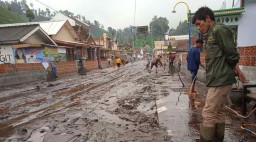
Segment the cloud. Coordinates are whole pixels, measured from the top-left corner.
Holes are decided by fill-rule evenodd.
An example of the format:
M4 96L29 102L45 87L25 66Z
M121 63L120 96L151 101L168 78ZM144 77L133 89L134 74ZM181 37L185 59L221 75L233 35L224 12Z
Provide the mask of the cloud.
M136 9L135 26L148 25L152 19L155 15L159 17L166 17L169 21L169 26L172 28L176 28L180 20L186 20L186 6L183 4L179 4L176 8L177 13L173 14L172 11L174 6L179 0L71 0L73 1L67 0L39 0L43 3L57 10L68 10L76 14L80 14L84 16L88 20L92 21L96 20L105 26L105 30L108 27L112 27L116 29L123 28L127 27L134 24L135 1L136 1ZM199 7L204 6L208 6L214 10L218 10L221 6L224 0L185 0L192 12L195 12ZM35 0L27 0L28 4L33 3L36 8L40 7L44 9L47 7L39 3ZM227 4L227 8L231 8L232 4L232 0L226 0Z

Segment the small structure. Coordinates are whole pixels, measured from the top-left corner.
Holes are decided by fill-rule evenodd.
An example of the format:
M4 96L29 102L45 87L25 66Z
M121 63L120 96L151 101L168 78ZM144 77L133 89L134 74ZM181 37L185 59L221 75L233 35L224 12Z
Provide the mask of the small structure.
M154 41L154 48L155 46L154 51L155 55L160 55L164 54L165 50L166 51L168 47L169 46L165 44L165 41Z
M7 63L13 63L11 64L20 63L39 63L43 61L50 61L52 57L53 59L54 57L51 53L55 50L57 54L57 45L38 24L8 24L4 25L0 25L0 36L1 60L0 64Z
M0 80L0 86L14 85L17 84L39 80L46 77L46 72L44 68L40 62L46 62L51 61L54 57L52 52L57 51L57 45L38 24L8 24L4 25L0 25L0 68L1 77Z

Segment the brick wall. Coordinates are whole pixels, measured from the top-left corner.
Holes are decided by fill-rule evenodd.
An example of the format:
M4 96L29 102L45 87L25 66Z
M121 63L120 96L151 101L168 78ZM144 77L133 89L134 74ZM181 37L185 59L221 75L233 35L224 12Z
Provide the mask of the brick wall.
M107 60L105 60L101 62L102 64L102 68L106 68L110 66L111 65L109 65Z
M205 63L205 52L201 52L200 55L200 59L201 63Z
M255 66L256 64L256 46L250 46L248 47L238 47L238 49L240 56L239 65L248 66ZM201 63L205 63L205 52L201 52L200 56L201 58ZM182 53L182 61L185 62L186 62L186 59L187 53ZM180 56L179 54L178 56Z
M43 68L42 64L38 63L31 63L29 64L23 63L21 64L1 64L0 67L0 73L10 73L17 72L32 71L37 71L44 70L44 66Z
M0 67L0 87L4 86L13 85L29 82L40 80L45 80L47 76L47 75L46 71L41 63L25 63L23 64L1 64ZM66 62L57 62L55 63L57 70L57 75L59 76L63 76L74 73L77 73L77 68L76 61L68 61ZM98 62L96 61L86 61L85 64L87 71L98 69ZM102 61L102 64L108 64L108 62L106 61Z
M0 73L7 73L20 72L43 71L45 70L41 63L25 63L23 64L1 64L0 67ZM57 73L61 75L64 74L73 73L77 72L77 68L76 61L68 61L66 62L56 62L55 64L57 68ZM86 61L85 64L87 70L91 70L98 69L98 62L96 61ZM106 65L109 63L106 61L102 61L103 66L104 65Z
M57 69L57 73L58 75L62 75L66 74L75 73L77 72L76 61L68 61L66 62L56 62L55 64Z
M1 64L0 67L0 87L4 86L13 85L30 82L40 80L46 79L46 72L44 68L41 63L35 63L27 64L23 63L25 64Z
M256 64L256 46L251 46L247 47L238 47L239 55L240 53L240 58L239 65L248 66L255 66Z
M205 52L201 52L200 55L200 59L201 63L203 63L204 65L205 61ZM187 53L182 53L182 55L178 55L178 56L182 56L182 62L188 62L186 61Z
M251 46L247 47L238 47L238 49L240 56L239 64L241 69L245 74L249 80L255 80L256 78L256 66L255 68L256 62L256 46ZM180 53L177 55L182 56L182 66L181 68L182 72L189 76L191 76L190 72L187 71L186 63L186 59L187 53L184 53L180 54ZM205 71L200 69L198 75L199 80L203 81L207 80L205 78ZM205 63L205 52L203 52L199 55L201 55L201 59L200 59L202 63Z
M88 71L96 69L98 69L98 61L86 61L85 64L86 70Z
M179 56L182 56L182 62L186 62L187 53L184 53Z

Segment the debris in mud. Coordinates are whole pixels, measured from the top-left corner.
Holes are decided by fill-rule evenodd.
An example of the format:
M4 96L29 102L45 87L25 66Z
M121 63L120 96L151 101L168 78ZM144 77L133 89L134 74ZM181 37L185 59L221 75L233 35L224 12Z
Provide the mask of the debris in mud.
M146 124L145 125L141 125L138 127L138 131L140 131L144 133L149 133L150 130L150 126Z
M135 108L135 106L126 102L126 103L121 106L121 107L131 110Z
M28 131L28 130L24 128L22 129L18 132L20 135L23 135L27 133Z
M160 84L160 85L164 83L160 81L156 81L158 82L155 82L155 84Z
M150 92L151 88L151 86L146 86L142 88L139 92L140 93Z
M51 84L51 83L46 86L48 87L53 87L54 85L55 84Z

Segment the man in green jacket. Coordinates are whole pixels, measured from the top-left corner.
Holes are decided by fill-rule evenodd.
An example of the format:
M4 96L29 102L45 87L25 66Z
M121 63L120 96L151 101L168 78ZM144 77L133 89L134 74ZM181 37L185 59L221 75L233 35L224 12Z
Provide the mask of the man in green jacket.
M203 118L203 122L200 127L200 140L202 141L219 142L223 141L224 137L225 123L225 115L224 106L231 91L232 84L237 82L235 76L237 75L239 79L243 82L248 82L245 76L240 69L238 65L239 59L239 54L233 39L232 33L227 27L222 24L217 24L215 21L215 17L213 11L207 7L200 7L195 13L192 21L195 26L199 29L200 33L206 34L206 55L205 59L206 65L206 76L208 91L204 108L202 114Z

